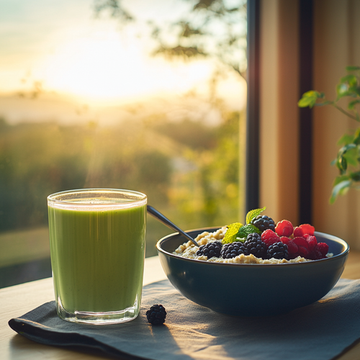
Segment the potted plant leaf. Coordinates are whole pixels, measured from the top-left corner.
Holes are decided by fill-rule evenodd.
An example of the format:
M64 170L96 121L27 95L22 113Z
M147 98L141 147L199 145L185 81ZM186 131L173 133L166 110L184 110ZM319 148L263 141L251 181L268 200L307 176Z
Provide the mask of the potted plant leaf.
M315 90L311 90L304 93L298 103L298 107L332 106L348 117L360 123L360 116L358 110L358 106L360 103L360 66L346 66L347 75L341 78L336 87L336 96L335 100L328 100L323 93ZM338 166L339 174L334 180L332 192L330 199L330 203L334 203L338 195L343 195L351 188L360 188L360 125L350 133L345 134L337 141L340 148L335 159L332 164ZM341 99L345 99L346 103L346 107L339 104Z

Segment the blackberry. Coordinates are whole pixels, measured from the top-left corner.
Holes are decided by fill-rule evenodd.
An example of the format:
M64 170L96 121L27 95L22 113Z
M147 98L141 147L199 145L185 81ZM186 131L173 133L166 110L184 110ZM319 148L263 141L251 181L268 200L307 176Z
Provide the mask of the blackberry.
M221 249L222 249L222 245L221 241L213 241L215 242L210 242L204 245L201 245L198 250L196 254L197 256L201 256L203 255L209 257L207 258L216 257L220 257Z
M259 258L266 258L267 254L267 246L261 239L261 235L257 233L252 233L248 235L246 240L244 244L246 247L249 253Z
M252 224L258 228L262 232L268 229L275 231L276 224L275 223L273 219L265 215L258 215L258 216L254 218L251 222L251 224Z
M289 258L288 248L287 244L280 242L278 242L273 244L268 247L267 252L268 258L284 259L288 260Z
M151 306L149 310L147 310L146 314L148 322L152 324L153 325L161 325L165 322L166 314L167 314L165 309L161 304L158 304Z
M249 253L245 245L241 242L232 242L234 243L225 244L222 248L221 253L221 257L225 259L233 258L241 254L243 254L248 255Z

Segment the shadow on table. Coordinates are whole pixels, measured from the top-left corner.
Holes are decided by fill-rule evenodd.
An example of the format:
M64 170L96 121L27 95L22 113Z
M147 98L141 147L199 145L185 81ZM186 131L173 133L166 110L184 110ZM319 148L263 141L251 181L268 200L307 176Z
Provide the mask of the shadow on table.
M52 345L44 344L39 342L30 340L27 336L16 335L11 339L10 354L9 359L18 359L23 353L38 352L46 355L46 358L50 358L57 349L64 351L75 351L81 354L85 354L96 359L104 358L109 359L131 360L150 359L168 359L168 355L171 354L171 359L190 360L194 358L184 353L182 348L178 345L170 331L166 325L158 326L152 326L148 324L139 327L139 324L145 321L144 317L139 317L133 321L126 323L126 327L114 325L92 326L85 326L78 324L71 324L72 332L65 331L69 324L66 322L59 323L66 328L56 327L61 330L58 334L52 333L47 333L48 326L43 324L41 332L45 332L38 338L47 339ZM27 334L31 333L26 328L33 325L24 324L20 330ZM49 327L53 323L54 315L51 315L49 319ZM74 353L69 353L69 358L76 356ZM138 340L136 342L132 341L134 337ZM137 328L137 332L131 328ZM56 318L55 320L62 321Z

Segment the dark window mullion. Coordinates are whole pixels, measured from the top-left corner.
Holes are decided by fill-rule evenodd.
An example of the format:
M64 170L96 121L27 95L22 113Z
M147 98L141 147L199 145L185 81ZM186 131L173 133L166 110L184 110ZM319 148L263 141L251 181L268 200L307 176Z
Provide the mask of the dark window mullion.
M260 0L252 0L247 2L247 91L246 138L246 172L245 179L246 183L245 196L245 212L259 207L259 99L260 95L259 82L260 60L259 52L260 48L259 20L260 4Z
M312 112L310 108L299 108L299 223L312 223L312 165L313 167L312 156L313 151L312 142L313 137L312 120ZM299 100L303 93L313 88L313 0L300 0L299 3L299 90Z

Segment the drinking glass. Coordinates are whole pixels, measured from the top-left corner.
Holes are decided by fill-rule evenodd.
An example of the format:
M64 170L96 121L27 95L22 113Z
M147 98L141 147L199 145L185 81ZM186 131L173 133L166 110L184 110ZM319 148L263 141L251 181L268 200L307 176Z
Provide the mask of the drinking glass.
M60 192L47 196L48 210L50 247L56 306L59 317L68 321L95 324L107 324L125 322L135 319L139 314L141 299L145 250L146 216L146 209L147 199L146 195L136 191L119 189L81 189Z

